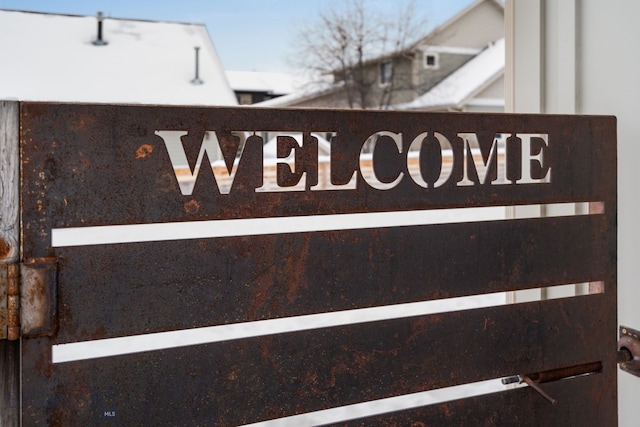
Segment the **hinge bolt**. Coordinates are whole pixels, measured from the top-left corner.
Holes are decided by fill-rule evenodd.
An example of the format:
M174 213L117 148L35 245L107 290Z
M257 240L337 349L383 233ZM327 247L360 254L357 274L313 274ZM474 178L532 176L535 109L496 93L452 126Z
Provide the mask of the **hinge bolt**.
M7 339L13 341L18 340L20 336L20 268L19 264L11 264L7 266L7 280L8 312L8 318Z

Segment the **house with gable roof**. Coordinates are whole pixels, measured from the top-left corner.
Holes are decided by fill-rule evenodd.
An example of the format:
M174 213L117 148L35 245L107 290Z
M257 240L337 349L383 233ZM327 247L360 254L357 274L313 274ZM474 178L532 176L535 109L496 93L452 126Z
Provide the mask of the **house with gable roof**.
M7 10L0 10L0 99L15 99L27 101L158 104L181 105L237 105L236 98L228 83L221 63L204 24L166 22L56 14Z
M362 108L421 109L440 111L502 111L504 107L503 77L504 73L504 4L499 0L477 0L466 8L419 40L404 51L369 60L366 69L368 80L377 83L371 85L369 96L372 100L366 105L357 105ZM320 81L315 84L306 86L291 94L256 104L263 107L296 107L349 108L345 87L346 83L340 79L340 70L336 70L331 81ZM382 104L377 101L385 96L389 98Z
M500 112L504 110L504 73L505 57L504 53L505 41L503 38L490 44L478 54L428 90L427 92L410 102L394 105L393 109L404 110L447 111L486 112Z

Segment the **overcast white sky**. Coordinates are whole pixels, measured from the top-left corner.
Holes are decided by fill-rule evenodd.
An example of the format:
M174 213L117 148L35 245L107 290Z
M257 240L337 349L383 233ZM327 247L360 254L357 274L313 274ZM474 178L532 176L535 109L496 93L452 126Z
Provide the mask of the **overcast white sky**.
M111 17L205 23L224 66L227 70L254 71L292 71L287 59L291 54L292 39L296 37L296 29L301 23L311 24L315 22L317 12L344 3L339 0L184 0L178 1L144 0L0 0L0 9L11 9L85 15L95 15L98 10ZM429 23L424 34L470 4L474 0L416 0L416 4ZM366 0L369 7L389 13L397 11L399 0Z

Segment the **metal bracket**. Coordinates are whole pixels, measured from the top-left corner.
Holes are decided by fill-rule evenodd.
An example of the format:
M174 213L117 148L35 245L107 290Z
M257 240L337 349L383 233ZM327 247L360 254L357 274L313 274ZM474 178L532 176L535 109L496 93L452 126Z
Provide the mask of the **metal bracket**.
M620 337L618 343L618 361L622 370L636 376L640 377L640 331L624 326L620 326Z
M0 266L0 339L17 340L21 337L51 336L56 333L57 325L57 264L54 258L29 259L23 264L10 264Z
M508 377L502 379L502 383L506 385L516 383L525 383L552 404L555 405L559 402L543 390L539 385L540 384L578 376L596 373L602 371L602 362L592 362L589 363L562 368L549 370L537 373L516 375Z
M21 322L20 329L23 337L29 337L50 336L54 335L57 329L57 260L53 258L38 258L25 261L21 266L21 291L20 295L21 315Z

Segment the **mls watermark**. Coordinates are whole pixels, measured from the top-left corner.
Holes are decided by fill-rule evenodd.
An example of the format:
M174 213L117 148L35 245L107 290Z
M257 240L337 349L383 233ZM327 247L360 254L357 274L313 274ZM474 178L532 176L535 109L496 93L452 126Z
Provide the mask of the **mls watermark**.
M115 393L102 391L92 391L88 393L66 394L57 393L52 395L23 393L22 395L15 393L9 394L9 403L8 407L12 409L18 408L43 409L54 410L59 409L78 410L84 408L91 408L97 412L100 416L107 418L115 418L117 414L117 397Z

